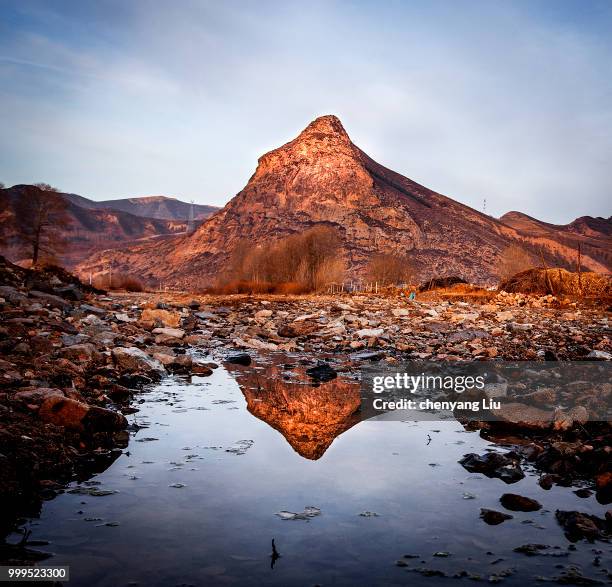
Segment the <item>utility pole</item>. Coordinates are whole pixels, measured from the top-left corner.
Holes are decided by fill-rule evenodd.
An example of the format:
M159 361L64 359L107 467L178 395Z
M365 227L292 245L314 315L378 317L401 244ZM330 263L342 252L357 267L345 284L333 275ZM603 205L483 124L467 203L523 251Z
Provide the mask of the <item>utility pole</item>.
M483 203L483 212L486 216L487 213L486 208L487 201L486 203L486 198L484 198Z

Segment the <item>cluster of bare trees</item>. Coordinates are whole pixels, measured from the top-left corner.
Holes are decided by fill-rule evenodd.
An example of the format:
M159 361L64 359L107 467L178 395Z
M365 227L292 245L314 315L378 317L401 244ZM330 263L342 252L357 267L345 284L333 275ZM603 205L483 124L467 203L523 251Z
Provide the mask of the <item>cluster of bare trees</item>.
M42 183L25 187L13 204L15 220L16 239L28 249L32 264L36 266L42 262L57 262L57 257L65 248L64 231L70 220L67 209L68 204L58 190L47 184Z
M369 261L366 272L368 280L375 282L383 286L399 284L409 282L414 273L413 267L408 257L404 255L386 253L373 256Z
M274 242L255 248L248 241L241 241L233 250L227 271L222 273L219 285L231 289L232 284L238 289L251 288L257 291L271 291L287 289L294 291L318 291L328 282L341 280L345 270L340 239L337 233L332 227L318 226L299 234L289 236Z

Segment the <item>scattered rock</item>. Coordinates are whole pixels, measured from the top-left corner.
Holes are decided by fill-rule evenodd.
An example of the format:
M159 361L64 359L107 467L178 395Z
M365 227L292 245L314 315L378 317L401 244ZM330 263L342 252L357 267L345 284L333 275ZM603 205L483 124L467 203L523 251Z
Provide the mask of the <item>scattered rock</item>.
M226 356L225 359L226 362L232 364L236 364L245 366L249 366L252 361L251 357L246 353L233 353Z
M166 373L165 369L161 363L148 355L143 351L135 347L117 347L112 350L112 356L116 366L122 371L142 373L154 379L159 379Z
M596 516L575 511L568 511L556 510L555 515L556 519L563 528L566 536L570 541L575 542L581 539L585 539L591 542L598 539L602 539L609 537L612 527L609 522Z
M464 456L459 462L467 471L482 473L491 478L498 478L508 484L514 483L524 478L524 474L519 463L518 455L512 454L503 454L495 452L488 452L481 456L475 453L470 453Z
M302 512L292 512L283 510L274 514L284 520L303 520L308 521L312 518L320 515L322 511L318 508L313 506L306 506Z
M513 519L513 516L508 514L484 508L481 508L480 512L480 516L486 524L491 525L498 525L509 519Z
M542 506L540 503L533 499L516 494L506 493L501 496L500 501L505 508L512 511L519 511L528 512L540 510Z

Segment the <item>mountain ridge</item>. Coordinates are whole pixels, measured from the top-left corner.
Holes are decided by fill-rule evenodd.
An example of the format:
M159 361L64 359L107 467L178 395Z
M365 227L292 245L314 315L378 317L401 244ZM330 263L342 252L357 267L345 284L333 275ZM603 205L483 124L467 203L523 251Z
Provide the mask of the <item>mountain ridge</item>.
M191 204L174 197L160 195L123 198L98 201L76 194L66 193L65 197L77 205L90 209L111 209L129 213L138 216L163 220L188 221L190 212ZM193 204L194 220L203 220L216 212L219 208L215 206L197 204Z
M59 235L66 246L56 254L58 261L68 268L72 268L86 257L99 250L123 246L145 239L170 236L187 230L186 221L168 220L143 217L119 210L102 208L90 208L78 205L78 199L67 197L75 194L57 193L66 200L67 223L61 229ZM28 258L28 247L19 239L17 199L27 196L27 190L35 189L40 196L44 197L46 192L35 186L20 184L0 190L0 226L5 242L2 249L6 257L20 263Z
M113 260L127 271L182 287L203 286L212 282L226 263L231 252L242 240L254 247L299 232L316 225L333 226L340 234L349 275L362 275L369 258L378 253L409 255L419 278L457 274L476 283L494 282L502 251L511 244L540 249L550 265L569 263L576 253L568 245L551 242L547 237L532 237L521 233L507 224L434 191L379 164L352 142L339 119L333 115L326 115L313 121L293 139L259 157L256 169L244 188L220 210L202 224L192 235L177 237L155 247L143 245L131 250L113 250ZM607 267L587 255L583 257L584 266L599 271L607 271ZM88 270L99 270L103 254L82 264Z

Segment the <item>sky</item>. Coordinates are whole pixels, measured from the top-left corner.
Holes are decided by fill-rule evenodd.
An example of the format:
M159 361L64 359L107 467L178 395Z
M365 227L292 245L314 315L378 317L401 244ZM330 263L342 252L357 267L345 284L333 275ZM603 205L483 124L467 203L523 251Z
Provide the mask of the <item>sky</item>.
M496 217L515 209L549 222L566 223L581 215L612 215L612 3L608 0L472 0L275 2L126 0L66 1L3 0L0 4L0 182L7 184L42 182L98 200L160 194L222 206L245 186L262 154L294 138L314 117L333 113L341 119L352 140L378 162L434 190L483 211Z

